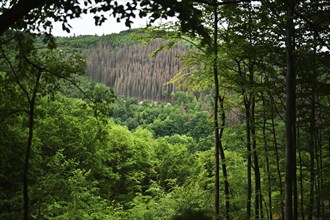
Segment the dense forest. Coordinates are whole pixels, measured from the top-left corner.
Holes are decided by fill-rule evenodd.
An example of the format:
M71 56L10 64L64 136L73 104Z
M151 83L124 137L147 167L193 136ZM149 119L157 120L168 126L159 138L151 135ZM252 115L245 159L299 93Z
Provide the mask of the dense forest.
M188 220L225 219L330 219L330 61L329 2L324 0L310 1L219 1L197 0L167 1L133 1L124 5L116 1L84 1L84 5L73 1L54 2L42 0L31 2L21 0L0 2L0 161L0 219L109 219L113 220L140 219ZM118 34L98 36L52 37L52 19L62 22L64 30L71 31L67 20L88 13L95 14L95 25L101 25L105 19L102 13L110 12L129 26L136 13L142 18L148 15L151 23L159 18L177 17L178 21L148 28L125 31Z

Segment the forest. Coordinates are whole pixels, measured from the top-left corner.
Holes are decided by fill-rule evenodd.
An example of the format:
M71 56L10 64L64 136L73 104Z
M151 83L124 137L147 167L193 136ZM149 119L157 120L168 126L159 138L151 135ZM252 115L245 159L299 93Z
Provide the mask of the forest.
M0 219L9 220L24 219L139 220L237 220L264 219L299 220L330 219L330 19L330 4L327 0L304 1L295 0L267 1L232 0L193 0L169 1L153 0L109 1L89 0L79 1L5 0L0 5ZM62 22L63 30L70 32L69 20L84 14L95 14L95 25L101 25L109 15L125 21L128 29L136 16L148 17L150 24L148 28L131 29L116 34L97 36L56 37L52 35L53 21ZM176 21L157 25L156 20L176 17Z

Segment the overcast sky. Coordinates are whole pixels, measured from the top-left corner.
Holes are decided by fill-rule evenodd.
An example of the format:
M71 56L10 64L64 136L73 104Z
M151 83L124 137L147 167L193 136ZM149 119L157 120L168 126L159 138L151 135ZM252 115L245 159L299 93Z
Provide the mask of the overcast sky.
M69 21L69 23L72 27L71 31L69 34L66 32L62 30L62 27L61 23L56 23L54 24L53 35L57 36L90 35L100 35L114 33L118 33L124 30L125 30L129 29L124 25L124 19L121 23L117 23L116 19L112 17L108 18L108 20L100 26L95 26L95 25L93 17L95 15L88 14L84 15L80 18L74 19ZM132 28L146 27L146 19L135 18Z

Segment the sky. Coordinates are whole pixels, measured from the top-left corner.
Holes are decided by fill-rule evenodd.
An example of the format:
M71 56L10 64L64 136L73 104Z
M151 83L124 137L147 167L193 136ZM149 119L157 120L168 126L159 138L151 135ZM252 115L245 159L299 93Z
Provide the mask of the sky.
M116 19L112 17L108 18L108 20L100 26L95 26L94 20L93 17L95 15L88 14L87 15L83 15L82 17L75 19L69 21L69 24L72 26L70 34L62 30L62 26L61 23L54 23L54 28L52 32L53 36L72 36L77 35L75 36L84 35L101 35L105 34L118 33L124 30L128 29L129 28L125 26L124 21L117 23ZM136 28L145 27L147 21L144 17L144 19L136 18L133 23L132 28Z

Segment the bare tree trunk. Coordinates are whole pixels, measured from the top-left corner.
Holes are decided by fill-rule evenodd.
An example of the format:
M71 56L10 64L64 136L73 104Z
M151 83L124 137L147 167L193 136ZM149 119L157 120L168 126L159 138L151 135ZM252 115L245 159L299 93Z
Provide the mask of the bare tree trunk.
M214 14L214 37L213 46L214 52L213 50L214 55L213 66L213 73L215 89L214 92L214 124L215 146L215 176L214 195L214 199L215 201L214 206L215 218L216 220L220 219L220 211L219 196L220 182L219 178L220 154L220 138L219 121L218 117L219 109L218 111L219 89L218 68L218 49L217 45L218 37L218 13L216 5L213 10Z
M284 220L285 216L284 209L283 197L284 199L283 192L283 182L280 167L280 158L278 150L277 140L276 136L276 132L274 119L275 115L274 113L274 109L272 107L271 111L272 115L272 129L274 144L275 148L276 160L276 167L279 180L280 189L281 205L280 204L281 210L281 219ZM275 106L275 103L274 104Z
M305 220L304 209L304 199L303 182L303 178L302 165L301 154L301 150L299 146L298 150L299 162L299 171L300 179L299 177L300 185L300 201L301 215L301 219L304 220ZM297 135L298 141L300 137L299 126L297 126ZM299 143L299 141L296 142Z
M308 220L312 220L313 218L314 195L315 177L314 168L315 170L315 163L314 165L315 158L315 154L314 156L315 150L315 100L314 89L312 88L311 102L310 131L309 149L310 155L310 192L309 207Z
M320 195L320 166L319 159L318 150L320 147L318 142L316 141L315 157L316 161L316 169L318 172L316 183L316 193L317 209L317 219L320 219L321 204Z
M287 101L286 102L286 170L285 181L286 185L285 202L285 212L286 220L293 220L293 206L292 202L293 190L293 177L295 168L294 160L294 156L295 124L295 80L294 61L293 57L294 45L294 27L293 18L294 0L287 0L287 11L286 34L286 47L287 65L286 88Z
M252 189L252 176L251 169L252 165L251 144L251 138L250 133L251 135L250 116L250 102L246 96L244 98L245 107L246 123L246 136L247 160L247 173L248 183L247 202L247 219L250 219L251 217L251 207Z
M315 146L315 157L317 174L316 177L316 194L316 204L317 204L316 208L316 213L317 219L320 219L321 215L321 182L322 174L320 162L321 158L320 156L321 152L322 145L321 141L319 137L319 129L317 129L316 120L316 114L315 112L314 124ZM314 94L314 106L316 109L316 98L316 94ZM320 151L320 155L319 153Z
M256 140L255 123L255 97L252 98L251 109L251 126L252 144L253 156L254 166L254 170L255 176L254 174L255 180L255 219L259 219L261 216L261 206L262 208L261 202L262 204L261 195L261 185L260 174L259 161L256 144ZM253 73L252 76L253 78Z
M28 179L29 165L31 152L33 137L33 132L34 122L35 110L37 91L38 93L40 79L41 75L41 71L39 70L37 74L35 83L33 91L31 98L27 96L29 104L29 110L28 131L28 135L27 144L26 148L24 165L23 172L23 190L24 210L24 220L28 220L30 217L29 204L28 183Z
M324 198L322 194L323 188L323 158L322 141L323 143L322 134L322 130L320 130L319 133L319 152L320 150L319 159L319 177L320 183L319 195L320 193L319 199L320 213L322 213L322 217L324 216L325 210L323 198ZM322 122L321 120L321 124L323 124ZM319 117L322 118L322 116ZM320 114L321 116L321 111Z
M267 140L266 135L266 114L265 103L265 99L263 96L263 125L262 129L264 144L265 149L266 165L267 178L268 190L268 198L269 204L268 202L269 212L269 219L272 220L273 220L272 203L272 197L271 182L271 178L269 160L269 153Z
M227 170L225 156L223 147L222 143L222 139L225 123L225 119L226 119L225 115L224 102L224 95L223 97L219 97L219 101L221 114L221 121L222 123L220 129L220 134L219 136L220 140L219 147L221 159L222 169L224 181L225 201L225 207L226 205L225 214L225 219L230 219L230 199L229 184Z
M251 123L250 125L251 119L251 111L250 113L251 107L251 101L249 96L245 94L245 90L243 88L241 92L243 96L243 98L245 111L246 127L246 139L247 159L247 179L248 183L247 200L247 219L251 219L251 208L252 188L252 171L251 173L252 167L252 161L251 140ZM244 76L242 71L239 60L235 60L237 64L238 68L238 72L241 78L242 77L246 77Z
M294 108L293 117L293 129L292 127L293 133L293 154L292 152L293 169L292 173L293 175L292 179L293 183L292 182L293 188L293 218L294 220L298 220L298 196L297 177L297 165L296 167L297 161L296 151L297 147L296 132L296 123L297 125L296 118L296 107ZM296 106L296 92L295 90L293 91L294 95L294 106Z

